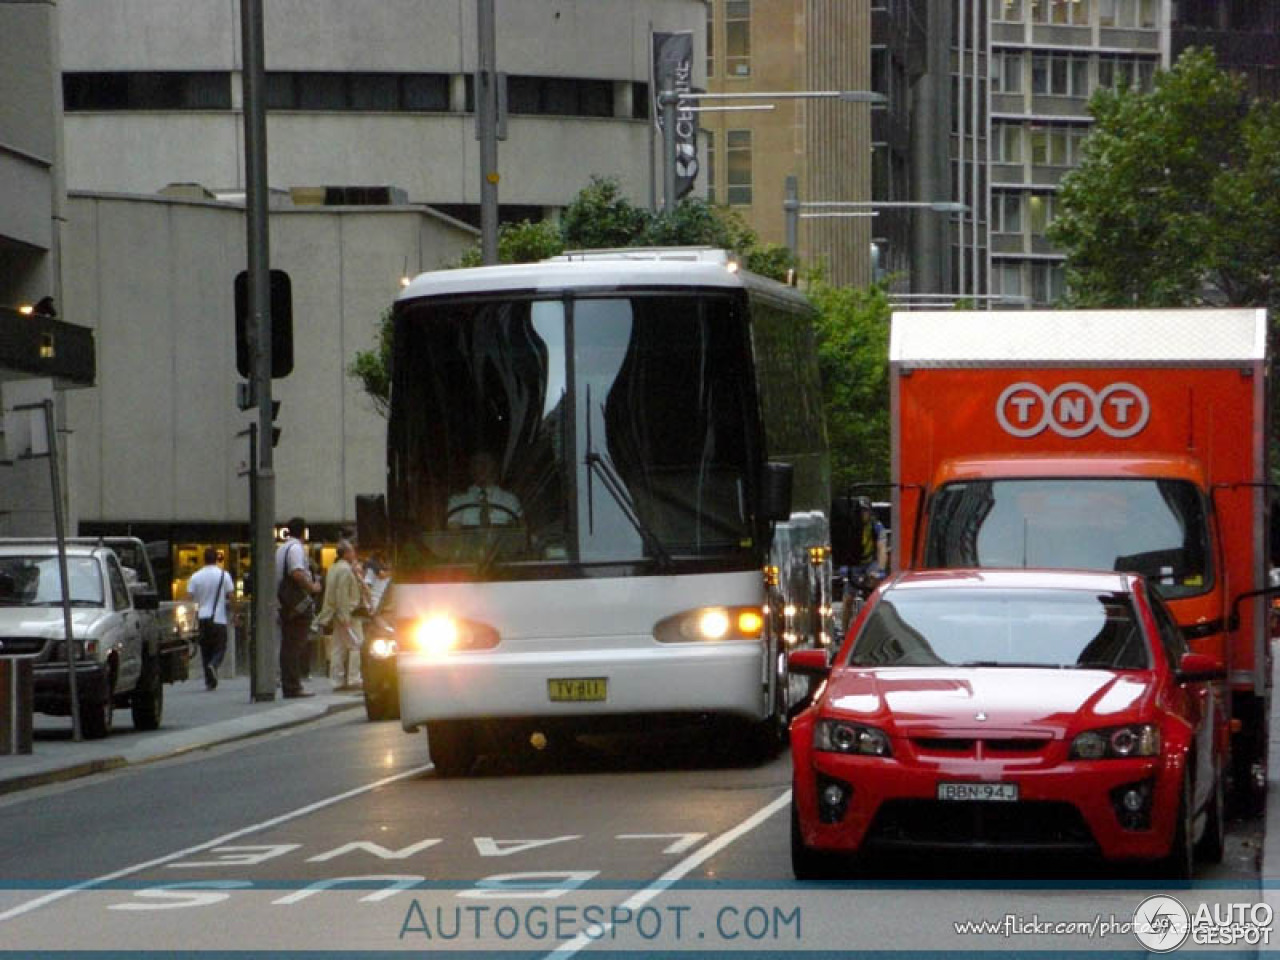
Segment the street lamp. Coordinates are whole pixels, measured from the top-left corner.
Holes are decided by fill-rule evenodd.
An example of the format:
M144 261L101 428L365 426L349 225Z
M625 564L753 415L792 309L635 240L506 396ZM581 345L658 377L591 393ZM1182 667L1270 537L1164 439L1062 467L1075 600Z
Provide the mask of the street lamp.
M799 201L796 176L788 176L786 180L783 206L786 224L786 246L794 254L797 246L798 220L802 218L846 217L862 217L875 216L879 210L907 208L926 209L936 212L959 213L967 212L969 208L964 204L952 201ZM801 213L803 209L816 209L821 212Z
M689 101L762 100L785 99L834 99L846 102L878 104L888 102L883 94L872 91L790 91L764 92L710 93L678 92L669 86L665 86L657 96L662 112L664 166L664 211L671 214L675 208L677 151L675 129L678 110L690 113L734 109L730 107L706 107L689 105Z

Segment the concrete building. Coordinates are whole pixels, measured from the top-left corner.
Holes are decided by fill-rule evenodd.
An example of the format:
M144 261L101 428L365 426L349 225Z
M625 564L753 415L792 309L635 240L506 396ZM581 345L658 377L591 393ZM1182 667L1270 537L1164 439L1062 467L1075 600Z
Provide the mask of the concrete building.
M71 483L81 533L130 533L174 545L172 578L185 578L184 549L198 567L198 543L228 548L236 574L243 575L247 554L249 440L242 433L254 415L237 410L233 278L246 262L244 212L240 206L211 201L71 191L67 206L64 288L68 309L89 319L98 344L98 385L67 398L76 466ZM410 205L374 207L279 207L270 210L272 265L289 273L293 291L294 372L273 383L282 434L274 455L277 507L282 517L301 514L309 519L314 540L333 543L342 524L353 520L355 494L382 491L385 485L385 422L346 368L355 352L373 347L380 318L395 296L402 274L440 266L474 244L475 230L427 208Z
M872 164L871 105L824 100L778 99L766 102L774 109L760 112L706 112L698 115L709 171L707 198L738 209L765 242L785 243L785 185L788 177L796 177L799 201L870 201ZM707 90L712 93L824 91L867 91L871 89L871 1L865 0L707 0L705 14ZM800 219L797 251L803 261L825 261L829 279L842 284L866 285L871 279L871 216L844 216ZM707 100L705 106L733 105Z
M65 426L64 391L95 383L94 336L63 303L60 282L60 257L64 218L56 5L40 3L0 3L0 392L7 407L7 433L0 437L0 534L48 533L53 529L52 481L48 460L23 458L32 450L26 436L34 425L37 434L45 434L43 415L33 424L31 414L11 409L47 397L55 402L55 424ZM59 464L64 480L69 462L64 448Z
M263 0L270 184L274 187L396 188L412 203L427 204L477 224L480 185L472 90L478 50L475 0ZM172 182L196 182L218 193L243 191L242 74L239 4L233 0L61 0L61 32L66 105L67 183L73 189L151 194ZM537 218L568 203L593 174L615 176L635 202L650 202L655 150L649 119L650 33L689 30L702 50L704 19L702 0L497 0L497 68L508 76L509 130L499 149L499 200L503 219Z

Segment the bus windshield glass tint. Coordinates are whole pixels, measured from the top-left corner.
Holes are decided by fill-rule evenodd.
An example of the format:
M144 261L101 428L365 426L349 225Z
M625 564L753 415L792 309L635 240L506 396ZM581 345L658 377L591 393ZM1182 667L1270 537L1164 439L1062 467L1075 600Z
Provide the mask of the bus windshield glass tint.
M731 296L632 293L597 297L470 299L407 303L397 321L390 423L389 502L402 557L415 566L479 563L623 563L740 554L751 549L751 499L761 451L747 330Z

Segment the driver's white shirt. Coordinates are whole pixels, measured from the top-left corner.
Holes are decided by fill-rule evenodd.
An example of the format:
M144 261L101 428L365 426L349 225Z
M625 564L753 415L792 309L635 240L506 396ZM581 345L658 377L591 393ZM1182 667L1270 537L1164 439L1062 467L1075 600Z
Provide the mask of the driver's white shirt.
M484 487L474 484L465 491L449 497L447 523L452 526L480 526L482 522L482 509L485 502L490 506L489 517L489 525L504 525L516 523L521 510L519 499L513 494L495 485Z

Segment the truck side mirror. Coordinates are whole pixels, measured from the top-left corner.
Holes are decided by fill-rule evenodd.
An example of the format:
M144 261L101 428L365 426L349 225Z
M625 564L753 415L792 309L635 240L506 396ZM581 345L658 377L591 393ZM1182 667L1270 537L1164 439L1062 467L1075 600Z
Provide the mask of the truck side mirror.
M159 594L148 586L138 584L130 590L135 609L142 611L153 611L159 609Z
M794 468L790 463L770 462L765 465L761 487L761 504L764 521L772 523L778 523L788 521L791 515Z
M362 549L376 549L386 546L388 539L388 524L385 495L380 494L362 494L355 497L356 511L357 539Z

